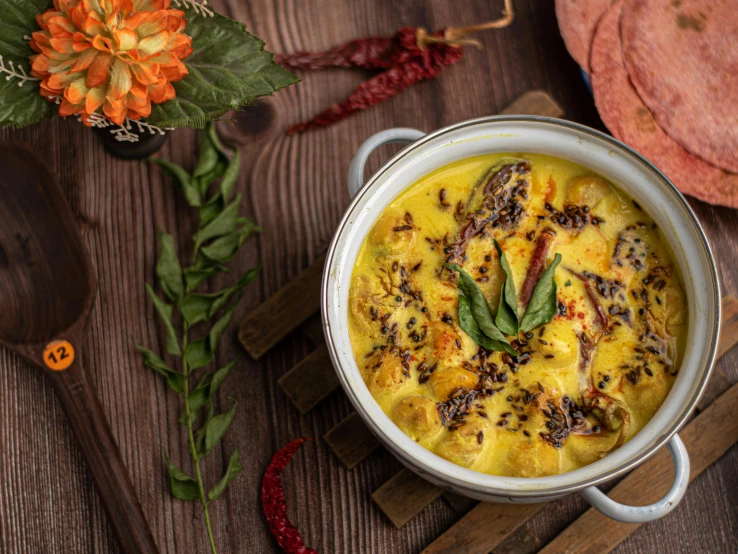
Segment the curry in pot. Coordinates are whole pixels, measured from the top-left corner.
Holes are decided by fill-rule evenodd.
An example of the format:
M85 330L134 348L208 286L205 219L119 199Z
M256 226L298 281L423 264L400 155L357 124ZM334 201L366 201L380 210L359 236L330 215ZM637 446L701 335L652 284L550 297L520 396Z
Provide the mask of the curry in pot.
M641 207L613 184L569 161L533 154L494 154L459 161L433 172L409 187L381 213L362 246L351 278L349 329L355 359L372 396L401 430L424 447L461 466L494 475L530 477L560 474L588 465L621 446L643 428L663 403L676 377L686 334L687 311L680 273L658 227Z

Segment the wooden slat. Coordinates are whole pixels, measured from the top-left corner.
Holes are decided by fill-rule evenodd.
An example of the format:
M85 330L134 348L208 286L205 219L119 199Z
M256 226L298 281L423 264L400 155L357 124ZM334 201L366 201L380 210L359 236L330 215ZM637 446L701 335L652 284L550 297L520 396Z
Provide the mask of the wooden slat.
M738 384L735 384L678 434L687 446L691 463L690 482L717 460L733 445L738 441ZM624 524L605 517L594 508L590 508L542 550L542 554L557 554L565 551L569 554L604 553L611 551L641 525L637 524ZM671 486L673 478L672 460L666 449L662 449L657 455L636 469L614 488L609 494L614 500L633 505L644 505L657 501Z
M301 331L307 336L314 345L324 344L325 340L323 329L322 319L319 313L317 313L309 317L300 327Z
M535 90L524 93L499 113L507 115L519 114L526 115L538 115L558 118L564 116L564 111L546 92L539 90Z
M398 529L403 526L443 493L442 489L423 479L408 469L404 468L374 492L371 496L374 501Z
M272 297L254 310L241 322L238 332L239 341L254 359L258 359L267 351L319 310L322 273L326 255L321 255L305 270L296 278L277 291Z
M442 496L444 500L461 516L465 515L479 503L479 501L460 495L445 491Z
M500 544L492 550L490 554L533 554L539 551L542 544L540 539L529 529L527 525L523 525L511 534Z
M486 554L499 545L530 518L546 505L545 503L529 504L514 504L480 503L437 539L421 552L424 554Z
M354 412L326 433L324 439L340 460L348 469L352 469L379 446L378 441L363 422L358 414Z
M305 414L339 386L338 378L331 362L327 346L323 344L280 378L277 382L301 413Z

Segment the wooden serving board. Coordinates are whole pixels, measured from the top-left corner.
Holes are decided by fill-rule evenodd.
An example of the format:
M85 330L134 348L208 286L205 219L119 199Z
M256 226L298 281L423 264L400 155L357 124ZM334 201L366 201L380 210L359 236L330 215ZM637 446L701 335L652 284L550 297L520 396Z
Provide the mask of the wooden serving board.
M372 499L394 525L399 529L441 496L460 516L460 520L425 549L424 553L530 554L540 551L542 544L526 525L546 504L519 505L482 503L444 491L404 468L372 494ZM277 381L301 414L307 413L340 387L329 357L319 314L321 277L325 260L324 254L297 277L249 315L240 325L238 338L248 352L257 359L298 328L315 344L316 349ZM544 552L570 552L608 552L639 526L617 524L592 508L544 548ZM324 435L324 439L347 469L352 469L381 446L356 413L352 413ZM635 504L652 502L668 489L671 464L668 454L661 452L616 486L611 494ZM705 419L700 415L681 434L690 452L695 451L691 479L696 477L738 439L732 431L723 436L710 438L709 430L703 429ZM698 406L700 411L709 410L713 417L736 417L730 410L738 392L721 371L715 371ZM564 112L544 91L533 91L523 95L501 113L559 116ZM738 342L738 300L727 296L724 300L719 357ZM571 539L580 535L588 538L575 549L571 549ZM610 529L608 533L584 531L598 526ZM711 448L702 448L705 441L709 442Z

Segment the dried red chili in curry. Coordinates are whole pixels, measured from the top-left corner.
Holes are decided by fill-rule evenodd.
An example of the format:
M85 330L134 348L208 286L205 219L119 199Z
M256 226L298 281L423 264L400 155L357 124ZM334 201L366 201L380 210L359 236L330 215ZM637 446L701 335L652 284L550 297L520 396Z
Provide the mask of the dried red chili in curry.
M317 551L305 545L299 531L288 519L286 502L281 480L281 473L285 468L294 454L304 442L312 440L311 438L298 438L287 444L274 455L266 470L262 481L261 498L263 510L271 531L281 548L288 554L318 554Z

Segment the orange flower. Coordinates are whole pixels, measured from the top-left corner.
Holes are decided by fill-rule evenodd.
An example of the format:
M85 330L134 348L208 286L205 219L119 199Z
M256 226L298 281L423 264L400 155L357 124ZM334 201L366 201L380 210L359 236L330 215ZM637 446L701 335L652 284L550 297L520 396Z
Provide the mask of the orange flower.
M176 96L171 82L178 81L189 73L182 61L192 53L191 38L183 33L187 23L182 11L170 8L171 0L54 0L54 8L36 17L41 30L32 34L31 46L37 54L31 56L32 75L41 79L41 95L52 101L61 99L59 114L63 116L81 114L85 124L91 125L87 118L99 109L116 124L122 124L126 118L139 119L151 113L151 102L162 103Z

